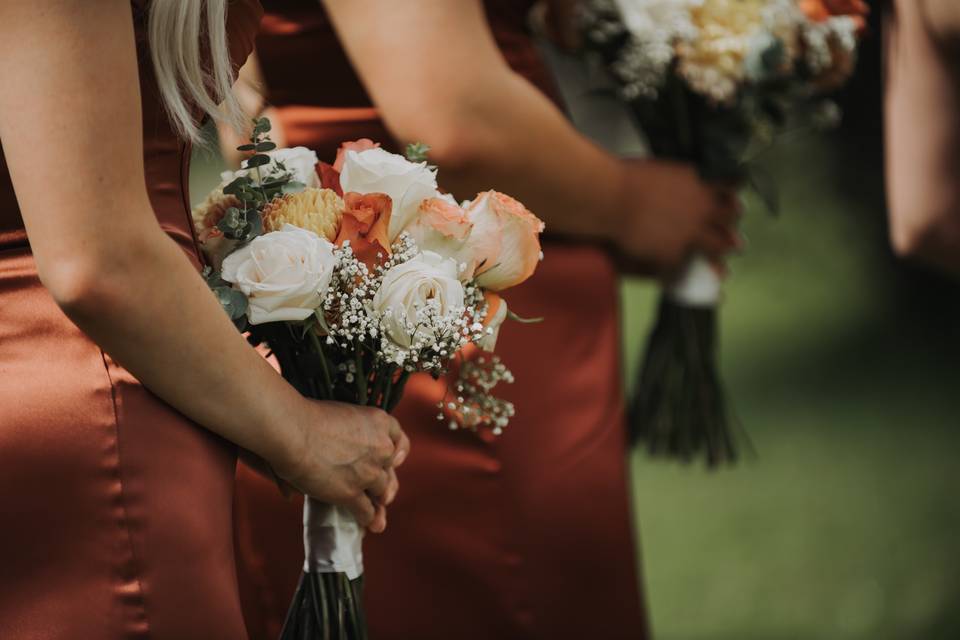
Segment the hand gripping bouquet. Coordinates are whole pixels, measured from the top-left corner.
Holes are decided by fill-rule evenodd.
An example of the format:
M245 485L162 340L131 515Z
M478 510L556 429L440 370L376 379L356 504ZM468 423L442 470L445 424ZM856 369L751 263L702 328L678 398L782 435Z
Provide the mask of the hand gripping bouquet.
M694 162L706 179L753 187L772 211L776 208L776 189L754 156L789 126L827 124L836 119L836 107L822 96L844 82L854 68L857 41L867 8L862 0L585 0L580 13L585 51L603 66L635 116L656 156ZM651 453L672 455L686 461L703 454L709 467L733 461L738 454L716 365L716 311L721 295L720 275L702 258L694 256L682 276L662 293L656 325L651 333L630 408L630 423L632 439L645 441Z
M406 157L389 153L367 139L342 145L334 165L318 163L315 153L305 148L279 149L268 139L269 120L256 120L250 143L239 148L252 153L238 172L225 172L223 182L194 212L196 230L208 260L206 279L239 329L248 331L252 342L265 344L276 358L286 379L306 396L377 407L390 411L397 405L410 374L423 371L440 378L455 364L458 374L440 405L440 417L452 427L489 428L499 435L515 411L512 404L490 395L498 381L512 382L511 373L492 355L500 326L510 314L499 292L530 277L541 258L539 236L544 224L516 200L491 190L462 205L438 190L435 169L425 162L426 147L411 144ZM305 567L281 637L291 639L366 638L360 595L363 531L349 511L307 497L304 510Z

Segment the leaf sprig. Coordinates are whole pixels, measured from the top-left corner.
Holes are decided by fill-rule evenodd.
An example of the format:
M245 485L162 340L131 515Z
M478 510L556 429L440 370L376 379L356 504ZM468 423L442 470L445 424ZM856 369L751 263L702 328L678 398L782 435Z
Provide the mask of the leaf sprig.
M242 169L247 170L247 174L237 177L223 188L224 193L235 196L241 203L241 207L230 207L216 227L228 238L245 244L264 232L260 213L264 206L278 196L287 193L295 193L303 190L305 185L292 179L293 175L285 166L282 161L275 161L266 153L276 149L277 145L270 138L271 124L268 118L253 119L253 128L248 143L238 146L237 151L252 153L241 165ZM265 171L270 164L270 171Z

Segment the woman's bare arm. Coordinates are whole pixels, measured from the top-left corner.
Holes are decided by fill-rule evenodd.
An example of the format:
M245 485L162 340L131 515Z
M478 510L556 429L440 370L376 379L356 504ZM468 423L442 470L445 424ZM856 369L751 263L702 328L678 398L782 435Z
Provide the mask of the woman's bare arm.
M899 254L917 258L960 275L960 115L960 59L956 45L960 31L960 6L952 0L895 0L893 15L887 16L885 40L886 54L885 124L886 132L886 172L892 243Z
M540 91L510 70L495 44L480 3L476 0L383 2L376 0L325 0L325 4L346 50L391 132L401 141L423 141L431 147L431 159L443 168L444 185L465 197L492 186L515 195L546 220L549 231L615 242L630 254L666 269L677 266L691 249L697 248L719 256L734 242L726 227L736 214L729 201L699 180L689 166L648 162L621 162L579 134Z
M395 450L389 434L401 441L398 427L385 413L305 400L244 342L179 247L159 227L148 199L144 176L139 86L130 3L126 0L40 0L0 3L0 136L41 280L67 315L88 335L160 397L192 419L271 462L280 474L304 491L354 508L366 523L373 518L373 504L361 494L365 487L386 491L382 462Z

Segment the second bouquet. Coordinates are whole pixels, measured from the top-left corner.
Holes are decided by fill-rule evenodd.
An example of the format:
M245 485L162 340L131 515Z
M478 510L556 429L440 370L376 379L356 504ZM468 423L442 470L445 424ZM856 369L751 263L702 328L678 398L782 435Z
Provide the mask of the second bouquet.
M427 164L425 146L409 145L405 156L390 153L368 139L342 144L333 165L319 162L315 153L306 148L280 149L269 139L270 122L255 120L251 140L239 150L251 153L239 171L224 173L222 183L194 212L195 229L209 265L204 275L228 314L253 343L266 345L278 361L284 377L306 397L394 409L411 374L424 372L440 379L455 368L446 398L439 399L439 416L448 427L488 428L500 434L514 413L514 405L490 393L499 382L512 382L512 374L492 353L502 323L512 315L498 293L529 278L542 258L539 237L545 225L516 199L491 190L461 204L438 188L435 168ZM285 625L282 638L366 638L360 591L363 570L362 529L348 510L307 498L304 507L305 562L300 584Z

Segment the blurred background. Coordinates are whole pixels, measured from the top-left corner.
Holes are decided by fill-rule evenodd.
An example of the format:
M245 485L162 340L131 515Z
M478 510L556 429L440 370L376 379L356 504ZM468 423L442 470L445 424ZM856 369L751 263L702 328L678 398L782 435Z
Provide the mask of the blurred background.
M744 227L749 249L733 261L722 314L722 367L735 410L757 452L734 469L712 472L651 459L640 450L631 457L635 512L649 605L656 637L662 640L872 640L891 639L934 640L960 637L960 509L957 455L960 450L960 300L956 283L895 260L887 243L882 170L880 28L876 23L864 46L857 77L838 98L845 115L842 127L825 135L804 135L781 141L767 156L781 190L782 212L773 218L748 196ZM651 284L628 280L623 283L625 381L632 381L655 307L657 291ZM196 151L191 192L200 200L217 182L221 164L213 146Z

